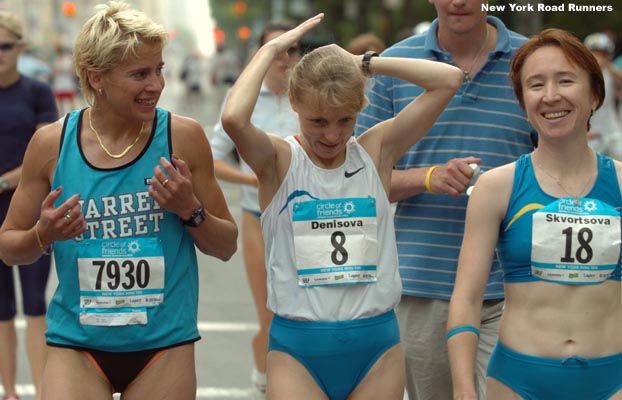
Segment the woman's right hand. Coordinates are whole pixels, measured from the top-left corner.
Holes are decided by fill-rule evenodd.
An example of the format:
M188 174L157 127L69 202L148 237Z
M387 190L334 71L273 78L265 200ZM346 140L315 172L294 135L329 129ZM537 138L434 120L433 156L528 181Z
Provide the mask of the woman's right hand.
M265 44L264 46L271 46L275 48L277 54L288 50L290 47L298 42L302 36L319 24L324 17L324 13L320 13L303 22L296 27L273 39Z
M62 187L59 187L50 192L42 202L38 228L41 241L46 246L56 241L68 240L80 235L86 230L86 224L85 219L81 211L81 207L79 203L80 195L75 194L63 202L62 204L55 208L54 203L62 193Z

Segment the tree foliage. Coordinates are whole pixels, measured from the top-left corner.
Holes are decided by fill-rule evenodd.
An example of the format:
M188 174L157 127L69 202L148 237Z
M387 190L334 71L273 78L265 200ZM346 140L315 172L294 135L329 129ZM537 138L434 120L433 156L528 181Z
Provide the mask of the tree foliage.
M357 34L365 32L375 33L389 45L408 34L411 34L414 26L423 21L432 21L436 15L434 7L428 0L279 0L284 2L286 16L295 23L319 11L326 14L324 22L306 40L319 44L329 42L345 44ZM528 36L545 27L558 27L568 30L583 39L589 33L611 29L620 35L622 31L622 5L619 0L512 0L489 0L489 4L506 5L506 11L489 13L498 17L511 29ZM256 36L264 23L272 19L274 0L246 0L248 7L244 15L235 15L232 11L237 0L210 0L213 14L218 24L236 46L244 46L236 36L236 29L242 25L250 26ZM567 12L569 2L580 5L612 5L614 12ZM558 6L563 4L566 8L566 12L537 12L538 4ZM292 15L293 3L298 1L307 2L307 15ZM511 11L509 7L510 3L522 5L532 5L537 10L525 12Z

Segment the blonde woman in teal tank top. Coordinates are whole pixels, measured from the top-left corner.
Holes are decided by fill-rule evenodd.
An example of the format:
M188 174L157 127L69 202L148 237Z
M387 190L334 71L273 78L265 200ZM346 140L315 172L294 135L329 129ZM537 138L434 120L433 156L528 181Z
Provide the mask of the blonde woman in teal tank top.
M84 399L111 399L116 391L126 399L194 399L197 393L193 343L201 338L197 329L198 281L196 250L227 261L236 250L237 229L214 175L210 146L199 123L156 107L164 86L162 51L168 37L165 29L126 4L111 2L97 7L97 12L84 26L75 43L74 60L84 95L91 107L75 111L59 121L37 131L30 142L24 160L22 177L0 233L0 257L9 264L27 264L53 251L59 281L47 315L47 359L43 377L43 398Z

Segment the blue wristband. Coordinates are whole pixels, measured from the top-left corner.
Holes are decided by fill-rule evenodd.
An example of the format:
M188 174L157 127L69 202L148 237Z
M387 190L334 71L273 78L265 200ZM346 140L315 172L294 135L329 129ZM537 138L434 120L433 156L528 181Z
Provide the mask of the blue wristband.
M447 334L447 340L448 340L453 336L459 333L466 332L471 332L477 335L478 339L479 338L480 334L479 330L475 327L471 325L460 325L450 330Z

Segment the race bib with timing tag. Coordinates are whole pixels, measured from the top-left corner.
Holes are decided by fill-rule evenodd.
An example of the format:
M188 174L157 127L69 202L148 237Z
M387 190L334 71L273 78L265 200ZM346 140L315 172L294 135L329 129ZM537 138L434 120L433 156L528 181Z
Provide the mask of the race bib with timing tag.
M163 302L165 269L162 246L157 238L129 238L127 239L91 239L80 243L78 253L78 265L80 289L80 322L85 325L117 326L137 324L147 324L147 307L155 307Z
M616 268L620 255L621 231L620 213L613 207L596 199L584 198L577 201L571 198L562 198L541 209L533 215L531 262L533 275L544 280L568 284L593 284L600 283L610 278Z
M374 198L346 198L342 199L312 200L293 204L293 224L296 262L299 285L303 287L330 285L373 283L377 278L377 262L378 256L377 239L376 203Z

